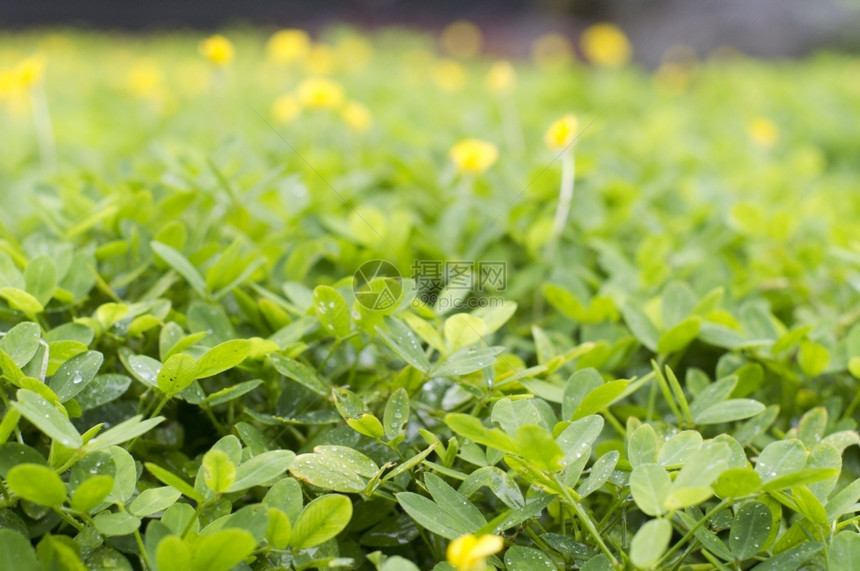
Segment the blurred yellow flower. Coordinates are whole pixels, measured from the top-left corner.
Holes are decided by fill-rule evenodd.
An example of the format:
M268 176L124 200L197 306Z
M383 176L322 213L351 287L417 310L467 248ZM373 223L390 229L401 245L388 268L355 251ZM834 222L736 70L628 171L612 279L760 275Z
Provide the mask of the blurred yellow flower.
M44 58L38 55L34 55L26 58L18 63L14 69L13 80L17 87L23 89L28 89L41 80L44 73L46 63Z
M341 113L343 119L347 126L354 131L363 132L368 130L372 123L372 116L368 108L361 104L356 102L348 102L344 107Z
M149 99L154 98L161 94L163 83L163 76L160 68L154 60L145 59L137 62L130 68L126 76L126 85L129 92L136 97L143 99Z
M632 50L629 40L622 30L613 24L607 23L597 23L586 29L580 40L582 50L587 59L593 63L607 67L620 67L630 61Z
M544 137L545 143L550 150L559 150L567 147L573 142L576 136L578 127L578 121L576 116L572 114L568 114L553 122L546 132Z
M434 67L432 71L433 79L437 86L445 91L452 92L456 92L461 90L465 87L468 77L466 69L456 61L448 59L444 59L439 61Z
M476 139L466 139L453 146L450 151L450 156L457 168L459 172L479 174L484 172L488 169L497 161L499 154L497 146L492 143Z
M770 120L764 117L757 117L748 123L747 130L749 136L753 142L762 147L767 148L772 147L778 139L779 135L778 127Z
M335 81L327 78L317 77L311 77L306 79L299 85L297 90L298 98L305 107L314 108L326 108L330 109L340 107L344 100L344 91L341 85Z
M326 75L330 74L334 71L336 62L336 56L335 52L331 46L324 44L314 44L311 48L305 60L305 69L309 74L316 75Z
M286 94L275 99L271 108L272 115L277 122L285 124L289 123L296 119L301 112L302 108L298 99L294 95Z
M486 558L502 550L505 544L501 537L494 535L485 535L478 537L472 534L467 534L454 539L447 547L447 561L458 571L484 571L487 567Z
M512 90L516 83L516 73L509 61L501 60L494 63L487 74L485 81L488 89L494 93L504 93Z
M266 47L268 58L275 63L288 63L297 61L303 59L309 53L311 46L311 41L309 36L304 30L296 29L284 29L273 34L267 42Z
M531 54L534 61L539 67L546 68L557 68L562 67L572 62L574 58L572 46L568 38L560 34L554 33L549 33L540 36L533 43L531 49Z
M221 35L214 35L202 41L199 45L199 53L216 66L222 67L230 64L234 56L234 49L233 45L228 39Z
M443 30L440 36L440 43L444 52L451 56L459 58L470 58L476 56L481 50L483 43L483 36L479 28L474 24L470 22L461 20L452 23Z

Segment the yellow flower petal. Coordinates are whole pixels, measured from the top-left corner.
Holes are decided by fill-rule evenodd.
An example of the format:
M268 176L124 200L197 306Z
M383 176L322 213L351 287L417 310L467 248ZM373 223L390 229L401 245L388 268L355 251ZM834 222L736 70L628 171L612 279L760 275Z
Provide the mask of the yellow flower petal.
M765 148L768 148L774 145L778 139L779 133L778 127L770 120L764 117L756 117L747 125L747 131L750 138L758 145Z
M234 55L234 49L232 44L228 39L221 35L213 35L200 43L199 50L204 57L217 66L222 67L227 65L232 62Z
M345 106L341 114L344 121L350 129L360 132L368 130L372 123L372 117L370 111L362 104L355 102L348 102Z
M301 112L302 106L296 97L290 94L286 94L276 99L272 105L272 115L277 122L285 124L289 123L296 119Z
M512 65L508 61L502 60L494 63L490 69L486 77L486 84L488 89L494 93L502 93L507 92L513 89L516 83L516 73Z
M448 562L458 571L483 571L486 567L486 558L502 550L504 543L501 537L493 535L484 535L479 538L472 534L467 534L453 540L449 545L446 553Z
M456 92L462 90L466 83L468 78L467 72L463 66L454 60L445 59L439 61L433 69L433 78L437 86L445 91L452 92Z
M456 144L450 151L450 157L455 164L459 172L479 174L484 172L488 169L497 161L499 154L497 146L492 143L475 139L466 139Z
M268 58L272 61L278 63L289 63L303 59L309 53L311 46L311 41L309 36L304 30L296 29L285 29L277 32L271 36L267 43L266 48Z
M560 34L554 33L549 33L543 35L536 39L532 45L531 52L532 58L539 67L550 69L560 68L572 62L574 58L572 46L568 38Z
M331 109L340 107L344 100L344 91L341 85L335 81L327 78L319 77L311 77L304 80L299 86L297 90L298 98L304 106L311 108L324 108Z
M545 134L545 143L550 150L559 150L565 148L573 142L576 136L578 127L578 121L575 115L571 114L567 114L551 124Z
M587 59L593 63L607 67L619 67L630 61L632 50L629 40L622 30L613 24L605 23L600 23L590 26L583 34L580 41L582 50Z

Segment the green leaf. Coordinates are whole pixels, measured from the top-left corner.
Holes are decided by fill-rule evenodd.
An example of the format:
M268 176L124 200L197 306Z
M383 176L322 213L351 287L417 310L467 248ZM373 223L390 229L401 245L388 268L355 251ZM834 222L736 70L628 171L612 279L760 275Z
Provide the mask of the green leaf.
M258 380L245 381L220 390L207 396L203 401L213 407L221 405L236 399L252 391L264 383L262 380Z
M496 362L496 358L504 349L500 347L485 347L481 348L471 347L467 347L457 352L445 359L440 361L431 372L432 376L443 377L451 377L465 375L491 366Z
M292 531L290 544L295 550L305 549L316 546L334 537L344 529L352 517L353 507L348 497L336 494L328 494L317 498L309 503L301 512Z
M537 549L518 545L514 545L505 552L505 564L508 569L514 569L524 571L557 571L557 567L551 558L543 552Z
M150 488L145 490L138 495L128 506L128 511L133 515L139 517L144 517L165 510L176 502L181 495L181 492L170 486L162 486L164 487Z
M26 291L32 295L42 306L46 306L52 298L57 285L56 267L52 259L45 255L41 255L29 262L24 273Z
M398 502L405 512L422 527L433 533L452 540L466 533L472 533L476 530L464 524L462 520L453 516L440 508L435 502L423 496L410 492L402 492L395 495Z
M386 439L390 441L402 434L409 418L410 410L410 404L408 392L403 388L399 388L391 394L385 408L383 418L383 426Z
M753 501L744 504L740 507L734 517L729 536L729 547L738 562L751 558L764 549L766 541L771 529L771 511L763 502Z
M683 349L698 336L702 319L698 316L691 316L661 334L657 346L657 353L664 355L673 353Z
M715 424L745 419L763 413L766 407L761 403L755 400L749 399L732 399L717 403L705 409L693 417L694 423L702 425Z
M701 434L695 431L688 430L677 433L666 441L660 449L657 458L657 463L667 468L675 466L679 466L685 463L702 448L703 440Z
M537 469L552 472L562 470L565 456L561 448L555 441L550 433L541 427L533 425L523 425L518 428L514 439L519 455L534 465Z
M268 356L276 370L281 374L297 382L320 396L327 396L329 391L328 387L320 378L314 369L303 363L274 352Z
M92 439L85 445L85 449L90 452L114 446L135 438L144 434L166 419L160 416L145 420L142 420L142 415L135 415L99 435Z
M182 353L177 353L168 358L159 370L156 380L157 385L160 390L167 395L172 396L180 392L192 384L196 377L197 369L197 364L192 356Z
M251 348L251 344L248 340L242 339L237 339L223 342L217 345L205 353L197 362L195 373L194 377L199 379L210 377L225 371L238 365L249 355Z
M628 458L630 462L634 467L641 464L657 463L657 459L659 443L654 429L649 424L642 424L633 433L630 438L628 445Z
M616 380L604 384L589 392L576 409L572 416L573 420L599 412L605 409L619 398L625 391L629 384L629 380Z
M790 569L798 569L823 548L823 544L816 542L806 542L792 548L777 554L752 568L753 571L784 571Z
M61 402L65 402L75 397L94 379L104 360L102 353L95 351L88 351L73 357L64 363L55 373L48 384L61 400Z
M455 490L439 477L431 473L426 473L424 479L425 484L438 508L459 522L465 528L474 532L487 524L487 520L476 506L464 496Z
M801 341L798 362L804 374L810 377L814 377L822 373L828 366L830 359L830 352L823 346L817 343L807 340L802 342Z
M828 550L828 556L829 568L834 569L839 569L843 571L860 571L860 535L852 531L842 531L834 537Z
M620 457L620 453L616 450L612 450L599 458L593 465L589 477L581 484L577 490L581 497L584 498L602 487L610 478Z
M714 491L720 498L738 498L753 494L760 490L762 483L761 478L756 471L749 467L735 467L727 470L722 473L712 485Z
M194 545L192 551L193 571L228 571L240 563L253 552L256 546L256 541L249 532L239 529L231 528L200 536Z
M621 312L624 319L633 336L652 352L657 352L660 335L653 323L642 311L631 303L625 303L621 308Z
M640 464L634 467L631 473L629 483L631 493L635 502L642 512L651 516L660 516L665 512L664 503L669 493L672 482L667 471L661 465L653 464Z
M42 567L37 560L35 552L31 544L29 539L17 531L10 529L4 529L0 528L0 569L19 571L42 571Z
M347 493L362 493L368 484L346 460L330 454L311 453L296 456L289 469L290 473L298 479L320 488Z
M711 442L696 453L686 462L674 479L668 495L664 503L669 509L677 509L700 503L709 498L712 494L711 484L729 467L729 461L732 455L731 449L728 444L721 442Z
M60 444L68 448L76 449L81 447L83 443L82 438L66 416L58 409L38 394L26 389L18 389L17 394L17 401L11 403L21 414L41 431Z
M41 333L41 329L38 324L31 322L23 322L11 328L0 340L0 350L4 351L19 368L25 366L36 354L40 345Z
M630 544L630 557L633 564L639 568L649 568L656 564L667 548L672 535L672 524L665 519L648 520L635 534Z
M292 527L290 520L284 512L276 508L268 508L268 517L269 521L265 537L268 543L277 549L285 549L289 543L291 537Z
M565 385L562 401L562 419L572 419L574 414L587 395L605 383L599 372L593 368L586 368L577 371L569 378Z
M10 307L14 310L20 311L31 317L31 318L37 314L41 313L44 309L43 305L34 297L25 291L12 287L4 287L0 289L0 297L5 298Z
M448 353L452 353L481 341L486 333L486 324L481 318L465 313L457 313L447 318L444 323L443 332Z
M804 468L807 460L807 453L805 448L799 440L794 439L773 442L767 445L760 454L756 464L755 469L765 483L778 477L790 474L799 471Z
M197 570L192 564L191 547L177 535L169 535L161 540L158 544L156 552L156 560L159 571L182 571Z
M412 331L404 324L400 321L388 316L385 320L386 328L379 326L375 327L376 332L380 335L385 343L404 361L415 368L424 373L430 372L431 365L418 339Z
M838 476L841 470L830 468L804 468L797 471L784 474L768 480L762 487L765 491L777 491L814 483L833 478Z
M236 467L226 453L220 450L214 449L209 451L203 456L202 467L205 483L208 488L217 494L225 492L232 486L236 479Z
M174 474L163 468L150 462L146 462L145 466L159 481L180 491L183 495L196 501L201 504L205 499L201 493L196 491L192 486Z
M195 267L179 252L170 246L153 240L150 245L154 252L186 280L191 286L201 297L205 297L207 293L205 281Z
M46 506L58 506L66 500L66 491L64 483L54 471L46 466L39 464L24 463L12 467L7 474L6 482L10 490L26 500Z
M351 330L349 310L346 302L341 294L336 290L330 286L322 285L316 287L313 292L313 304L314 310L325 330L334 336L342 338L348 336Z
M452 431L475 442L486 446L490 446L502 451L517 454L519 448L513 438L498 429L490 429L484 426L479 419L471 415L460 413L450 413L445 416L444 421Z
M275 450L257 455L239 465L235 472L235 480L227 491L234 492L265 484L285 473L291 465L296 456L291 450Z
M85 480L77 487L72 495L70 507L81 512L88 512L103 502L111 492L114 486L114 478L108 475L96 475Z

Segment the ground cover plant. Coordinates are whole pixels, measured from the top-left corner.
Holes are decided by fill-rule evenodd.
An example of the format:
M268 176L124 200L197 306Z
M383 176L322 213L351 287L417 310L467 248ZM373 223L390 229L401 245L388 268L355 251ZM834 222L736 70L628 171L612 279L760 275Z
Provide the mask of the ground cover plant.
M232 31L207 39L188 34L136 37L60 31L5 36L0 51L0 333L0 569L108 569L191 570L340 568L385 570L852 569L860 567L857 406L860 371L860 162L860 64L855 57L824 53L799 62L762 63L725 49L705 57L676 49L656 71L628 64L630 46L617 29L599 25L577 40L577 57L560 36L540 37L530 59L507 62L481 56L475 28L458 23L441 40L390 31L369 36L334 28L312 42L303 32Z

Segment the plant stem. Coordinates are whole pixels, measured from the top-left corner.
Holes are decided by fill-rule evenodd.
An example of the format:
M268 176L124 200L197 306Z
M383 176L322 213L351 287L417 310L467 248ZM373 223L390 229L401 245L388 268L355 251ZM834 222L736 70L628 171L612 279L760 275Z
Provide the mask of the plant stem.
M599 547L609 559L613 567L620 569L621 567L619 562L612 553L604 542L598 530L593 521L578 502L573 498L568 487L560 478L558 474L554 474L553 478L563 493L565 502L570 506Z
M56 151L53 127L48 106L48 103L43 83L40 83L30 90L30 100L33 116L34 125L36 132L42 166L45 171L50 172L54 171L56 167Z
M701 527L716 513L731 503L731 501L736 501L729 498L723 500L713 508L706 513L688 532L667 551L663 555L658 561L656 565L658 567L673 554L687 541L694 535L697 530Z
M554 256L562 233L567 222L574 192L575 180L575 162L572 147L563 153L562 158L562 177L560 187L559 200L554 218L550 236L545 249L544 254L545 259L549 260Z

